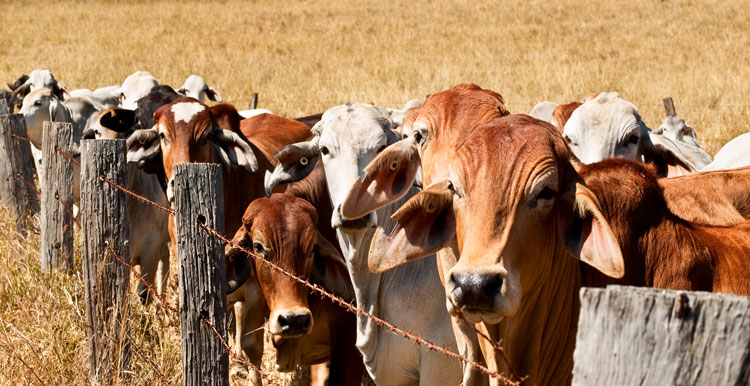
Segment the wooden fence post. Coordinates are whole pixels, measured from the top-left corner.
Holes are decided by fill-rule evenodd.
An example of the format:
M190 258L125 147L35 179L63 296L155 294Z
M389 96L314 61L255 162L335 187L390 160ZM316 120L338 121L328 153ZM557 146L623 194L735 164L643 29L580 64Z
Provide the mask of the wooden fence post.
M83 251L83 276L85 287L87 325L90 353L90 381L96 385L114 385L127 382L129 376L130 352L128 334L128 295L129 269L116 260L111 250L124 260L129 261L129 239L128 202L125 193L104 181L101 176L121 185L127 184L126 144L124 140L84 140L82 149L81 208Z
M11 115L5 114L0 114L0 198L5 207L9 209L17 225L17 229L21 232L28 228L30 216L40 212L40 198L37 193L34 183L34 164L29 143L13 137L26 137L25 123L22 115L16 114ZM9 111L7 105L3 99L0 103L4 108L0 107L0 111Z
M582 288L581 293L581 306L574 359L573 386L606 385L730 385L750 384L750 298L742 296L696 292L674 291L618 286L610 286L605 289Z
M252 110L257 108L258 98L258 93L254 92L252 94L251 100L248 108Z
M179 281L180 325L182 337L183 386L228 386L228 354L211 328L203 319L210 321L225 341L227 337L226 326L226 311L224 247L222 242L199 225L204 224L222 233L224 228L222 175L220 166L213 164L188 163L175 166L175 220L177 236L177 250L179 261Z
M667 116L676 116L676 112L673 101L672 97L668 97L663 99L663 101L665 108Z
M71 123L44 122L42 147L44 163L44 169L40 173L53 178L39 178L46 183L42 186L41 231L41 267L45 272L62 266L69 270L73 268L73 202L72 198L73 186L73 164L61 154L58 150L69 153L71 149L73 129Z

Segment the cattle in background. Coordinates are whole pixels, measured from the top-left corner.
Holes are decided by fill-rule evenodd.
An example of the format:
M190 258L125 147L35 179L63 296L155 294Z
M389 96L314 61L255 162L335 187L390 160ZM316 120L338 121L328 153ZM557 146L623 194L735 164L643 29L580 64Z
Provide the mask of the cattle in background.
M742 221L735 225L723 226L706 225L683 220L670 210L653 165L645 165L631 161L614 159L583 166L579 171L587 186L597 199L603 216L619 243L625 263L625 275L622 281L626 284L680 290L720 292L750 295L750 262L747 258L750 254L750 222Z
M543 101L536 104L529 113L529 115L536 118L547 122L551 122L553 115L554 110L560 105L550 101Z
M378 155L364 170L366 175L353 184L341 207L341 214L344 219L357 219L376 209L393 204L407 193L411 185L415 183L421 169L423 186L447 178L450 172L445 166L452 158L455 150L476 127L486 121L509 114L501 95L473 84L461 84L429 97L418 111L407 139L390 146ZM475 330L454 315L452 321L456 342L461 353L472 361L483 362ZM458 254L454 244L437 252L440 277L443 283L447 273L456 262ZM487 383L487 376L465 365L463 383L468 386ZM369 258L371 266L380 266L380 270L373 272L381 272L388 263L383 250L376 252L370 251Z
M661 135L672 140L675 144L698 170L702 170L707 165L713 161L712 157L703 150L698 143L696 133L694 129L686 124L683 118L676 116L666 116L661 124L657 129L653 131L652 135Z
M208 86L204 79L200 76L196 75L190 75L183 84L177 91L179 94L197 99L201 102L204 102L207 96L210 101L222 102L222 98L218 91L217 91L212 87Z
M169 267L169 251L168 244L170 240L168 229L169 214L154 206L128 195L128 211L130 242L130 260L133 265L140 265L141 274L150 286L156 288L158 294L162 296L167 285ZM98 118L83 134L83 139L124 139L131 132L135 122L135 112L124 109L107 109L98 113ZM157 176L146 172L133 163L127 163L127 179L126 188L162 206L168 206L165 192L162 188ZM147 304L151 300L148 289L143 282L139 280L137 290L142 303ZM145 103L138 108L146 108Z
M378 229L372 245L384 252L383 260L370 262L374 269L379 270L417 259L455 243L459 258L446 277L445 290L449 312L454 315L460 312L469 322L478 323L491 338L502 343L507 362L495 354L492 346L480 339L489 367L506 375L512 373L524 376L530 385L570 384L579 307L578 290L586 283L587 271L598 270L598 274L621 278L625 269L617 241L602 214L596 198L583 184L569 160L573 157L555 126L525 115L514 115L491 120L476 128L442 165L445 170L443 179L435 182L413 197L392 216L400 223L392 233Z
M97 118L98 106L85 98L69 98L63 101L50 88L41 88L26 95L20 112L24 117L28 137L35 141L42 142L43 132L43 122L48 121L72 123L73 128L71 154L77 157L80 153L80 140L84 131ZM73 166L73 193L74 201L78 204L80 193L80 168L77 164ZM33 156L38 170L42 170L42 153L34 144L30 144ZM44 186L43 175L39 172L40 185Z
M113 86L108 86L96 89L92 91L88 89L77 89L67 92L68 96L72 98L77 97L84 97L89 99L93 102L102 106L101 110L108 108L112 108L117 107L118 103L116 99L111 94L121 86L115 85Z
M345 264L338 250L317 228L318 214L312 204L307 201L287 193L276 193L267 198L256 199L248 206L242 219L243 224L234 235L233 244L226 247L227 273L230 292L248 279L257 280L261 288L267 308L251 310L260 317L268 320L268 331L276 351L276 370L284 372L294 371L298 366L322 364L330 360L330 373L328 379L317 379L316 385L355 385L361 382L363 370L362 358L355 346L356 333L355 316L336 304L313 293L292 279L247 256L243 250L250 250L295 275L306 278L345 299L352 299L354 295Z
M49 88L53 94L61 100L65 100L66 87L62 82L58 82L50 70L40 68L31 72L28 76L24 75L16 81L13 85L9 84L8 85L13 90L11 97L11 102L19 107L26 95L42 88ZM18 82L24 78L26 77L25 81L18 86Z
M750 133L745 133L734 138L725 144L715 155L713 161L704 167L701 171L707 171L724 170L750 166L750 142Z
M564 127L563 136L574 154L584 163L593 163L608 158L623 158L643 162L654 162L658 167L660 176L674 176L693 172L698 169L671 140L665 137L652 134L650 130L643 122L635 106L622 98L615 92L599 93L595 98L584 103L574 111Z
M147 95L153 88L158 86L158 82L156 80L149 72L143 71L136 71L136 72L128 76L123 82L121 86L111 91L111 96L119 102L120 106L127 109L134 110L138 107L138 101Z
M336 230L354 288L358 307L413 332L439 345L455 350L456 346L449 317L443 309L444 299L441 293L438 268L434 259L427 259L380 274L370 273L368 266L368 250L376 225L388 229L395 225L389 217L405 199L358 219L348 220L342 217L341 206L352 182L366 175L365 166L388 145L398 142L398 137L391 131L395 125L387 110L368 104L348 104L332 108L324 113L322 119L313 129L315 136L312 140L287 146L276 155L280 162L275 170L266 174L266 188L269 192L278 184L301 179L309 173L318 162L322 162L333 207L330 223ZM357 346L362 353L368 372L377 384L456 384L460 382L461 372L459 363L436 352L427 350L402 337L394 335L378 327L377 323L362 314L357 319ZM419 190L411 186L411 181L404 181L408 197Z
M575 109L576 109L583 104L580 102L573 102L559 106L557 103L547 101L543 101L534 106L529 115L536 118L550 123L554 126L559 128L562 131L566 123Z
M273 168L277 162L272 155L285 145L309 139L311 135L309 128L302 123L269 114L265 114L242 121L234 108L226 103L209 107L192 98L182 97L160 107L154 115L155 127L137 130L128 137L128 162L150 164L161 155L162 161L161 170L167 178L167 197L170 204L174 199L173 170L175 164L194 162L222 163L224 216L224 231L228 234L234 234L241 225L241 215L253 199L265 196L263 184L264 172ZM234 303L238 331L252 331L262 327L263 320L245 321L236 308L257 309L254 302L261 302L260 290L257 283L248 283L227 298L227 305ZM237 335L234 349L241 350L253 363L258 363L263 348L262 334ZM173 251L176 246L175 238L174 219L170 218L169 225ZM258 374L251 372L251 382L260 382ZM260 352L252 350L260 346Z

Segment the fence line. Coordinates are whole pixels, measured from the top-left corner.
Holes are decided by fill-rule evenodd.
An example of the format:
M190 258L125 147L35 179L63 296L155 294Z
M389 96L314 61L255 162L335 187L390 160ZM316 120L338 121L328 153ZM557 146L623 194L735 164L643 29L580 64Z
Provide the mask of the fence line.
M215 229L199 222L199 226L226 244L235 247L252 258L279 272L317 293L323 298L327 298L334 303L357 315L363 315L391 333L402 336L424 346L429 350L433 350L455 359L487 375L500 380L507 386L519 386L527 377L518 377L510 367L511 379L477 362L471 360L442 346L437 345L432 342L410 332L402 329L356 306L342 298L329 292L319 285L311 283L306 279L289 272L249 250L233 242ZM108 179L103 175L99 175L100 179L128 195L158 208L174 216L174 210L158 204ZM245 365L257 371L264 379L271 382L258 367L254 365L246 359L237 356L225 343L219 333L218 336L231 356ZM493 348L498 349L499 344L484 334L478 335L489 341ZM78 163L73 156L59 149L57 150L72 162ZM133 273L134 268L122 259L116 259ZM16 140L33 140L15 135ZM150 286L146 288L155 295L156 291ZM502 357L506 360L504 350L501 350ZM139 275L139 280L145 283L143 277ZM158 299L166 305L162 298Z

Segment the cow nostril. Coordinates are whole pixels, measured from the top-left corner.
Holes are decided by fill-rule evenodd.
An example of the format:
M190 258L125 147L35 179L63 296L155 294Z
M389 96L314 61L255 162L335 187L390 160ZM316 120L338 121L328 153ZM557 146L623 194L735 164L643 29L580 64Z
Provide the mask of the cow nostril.
M501 291L503 283L503 279L501 275L497 274L466 274L462 273L456 274L450 274L449 281L453 288L452 293L453 299L457 306L466 306L470 308L492 308L496 297Z
M277 320L279 325L281 328L282 333L291 335L302 334L306 333L309 329L312 321L310 314L303 313L305 314L285 315L279 315Z
M499 275L487 275L488 277L487 281L484 283L483 288L484 295L489 298L493 298L500 293L502 286L503 282L503 278Z

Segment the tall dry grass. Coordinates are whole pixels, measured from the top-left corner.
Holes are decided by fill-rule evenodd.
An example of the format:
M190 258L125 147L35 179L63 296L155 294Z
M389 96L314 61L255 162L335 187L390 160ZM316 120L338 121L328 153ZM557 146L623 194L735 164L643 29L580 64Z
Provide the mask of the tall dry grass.
M0 2L0 35L3 39L0 61L0 80L8 82L38 67L48 67L71 88L94 88L118 83L135 70L150 70L161 82L178 87L190 73L200 74L230 102L245 108L252 92L260 92L260 106L288 116L307 115L347 101L373 101L384 106L399 106L409 99L445 89L459 82L473 82L504 94L511 112L528 112L537 101L569 102L595 91L617 91L640 107L646 123L655 128L663 117L662 97L674 96L677 112L698 130L699 140L711 154L732 137L749 129L750 103L750 1L569 1L429 1L421 0L341 2L260 0L248 2ZM80 274L42 273L39 268L39 235L23 239L14 234L5 212L0 213L0 385L86 384L87 369L83 291ZM132 338L145 354L132 354L136 384L161 384L161 374L174 384L180 383L178 319L141 306L132 298ZM169 301L177 302L172 287Z

